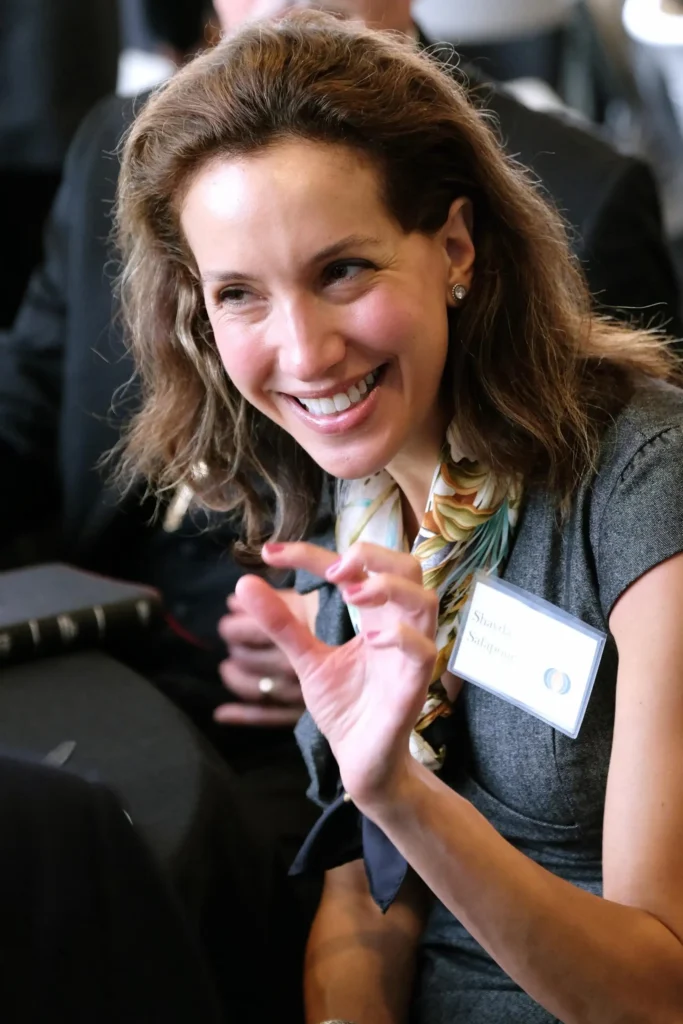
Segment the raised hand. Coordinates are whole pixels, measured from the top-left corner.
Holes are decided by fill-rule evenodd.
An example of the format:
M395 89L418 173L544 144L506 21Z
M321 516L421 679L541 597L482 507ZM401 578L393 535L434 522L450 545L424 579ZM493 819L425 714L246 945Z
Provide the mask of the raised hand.
M330 744L339 765L344 787L359 802L390 786L409 756L409 737L423 703L435 662L436 596L423 588L420 564L410 555L367 544L356 544L340 559L330 552L306 543L266 545L263 559L276 568L303 568L337 585L346 601L358 608L361 618L361 633L342 647L330 647L317 640L308 626L296 618L276 590L259 577L245 576L239 581L236 592L240 602L287 657L298 676L306 706Z

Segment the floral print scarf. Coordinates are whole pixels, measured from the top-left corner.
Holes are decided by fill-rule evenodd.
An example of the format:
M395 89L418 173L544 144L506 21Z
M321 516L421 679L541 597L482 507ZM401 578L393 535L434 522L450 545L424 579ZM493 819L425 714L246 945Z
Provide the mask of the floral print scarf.
M436 642L438 654L427 698L411 736L410 747L413 757L434 771L441 767L444 752L433 750L422 734L437 718L451 714L451 705L441 680L446 668L457 636L460 614L467 601L474 573L479 569L494 574L506 560L520 507L522 491L518 478L499 478L464 452L455 429L451 424L435 471L423 520L411 552L421 563L425 588L437 590L439 602ZM404 533L400 490L387 471L383 470L367 478L343 482L339 494L336 531L337 551L341 555L356 541L375 543L394 550L407 551L409 546ZM360 630L360 613L350 604L349 613L356 632Z

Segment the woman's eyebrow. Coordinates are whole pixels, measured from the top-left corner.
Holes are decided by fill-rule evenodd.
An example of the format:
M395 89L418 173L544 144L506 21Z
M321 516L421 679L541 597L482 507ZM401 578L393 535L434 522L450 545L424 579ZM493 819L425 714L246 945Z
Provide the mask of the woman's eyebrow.
M203 285L217 283L221 283L227 280L237 282L250 280L253 275L249 275L241 272L226 270L209 270L202 274L200 280Z
M360 247L368 245L379 245L381 240L375 237L352 234L324 248L316 253L312 259L311 264L321 262L339 255L349 248Z
M314 265L335 257L351 248L380 244L380 239L375 237L352 234L347 236L315 253L309 262ZM207 270L201 277L201 283L205 285L219 283L228 280L236 282L251 280L253 276L242 272L226 270Z

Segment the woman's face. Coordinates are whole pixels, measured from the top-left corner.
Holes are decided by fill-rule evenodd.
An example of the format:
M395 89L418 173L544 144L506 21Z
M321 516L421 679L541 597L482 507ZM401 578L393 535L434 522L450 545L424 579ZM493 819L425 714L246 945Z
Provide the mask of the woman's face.
M344 147L297 141L284 143L240 159L216 159L199 170L186 195L181 214L182 225L197 264L215 340L227 375L250 403L292 435L324 470L340 478L359 478L402 459L435 459L446 425L437 400L447 352L449 289L456 283L469 284L474 253L465 221L464 201L454 202L447 225L434 237L403 232L380 200L378 175L366 160Z

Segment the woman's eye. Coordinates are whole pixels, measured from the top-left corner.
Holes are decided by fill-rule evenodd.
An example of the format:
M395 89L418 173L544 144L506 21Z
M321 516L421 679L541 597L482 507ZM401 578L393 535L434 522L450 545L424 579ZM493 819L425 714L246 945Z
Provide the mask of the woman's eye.
M325 285L340 283L352 280L362 272L372 268L372 264L364 260L350 260L335 262L326 268L323 275Z
M236 305L243 304L248 298L250 293L244 288L237 286L231 286L222 289L217 296L219 305Z

